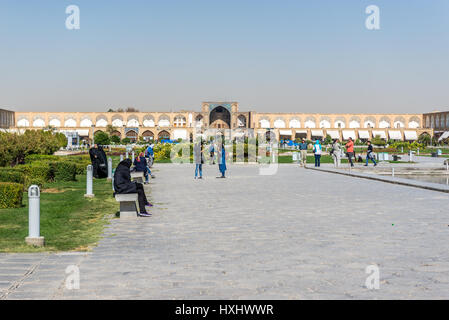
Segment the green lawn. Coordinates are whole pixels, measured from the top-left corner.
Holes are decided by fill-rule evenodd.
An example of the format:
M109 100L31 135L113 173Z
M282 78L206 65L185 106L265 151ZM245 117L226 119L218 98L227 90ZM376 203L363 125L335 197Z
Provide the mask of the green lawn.
M77 177L78 181L74 182L52 183L47 184L41 194L41 236L45 236L45 247L39 248L28 246L24 240L28 233L28 202L26 193L24 192L23 207L15 209L0 209L0 252L28 252L51 251L87 250L90 246L95 245L100 238L104 227L109 221L107 216L115 214L119 210L119 205L112 196L112 184L105 179L95 179L93 188L95 197L90 199L84 197L86 186L85 175Z

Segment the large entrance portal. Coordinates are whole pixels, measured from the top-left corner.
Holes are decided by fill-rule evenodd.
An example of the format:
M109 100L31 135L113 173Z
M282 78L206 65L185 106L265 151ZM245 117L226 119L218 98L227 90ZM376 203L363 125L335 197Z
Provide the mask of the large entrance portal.
M231 126L231 115L229 111L225 108L221 106L218 106L211 111L209 117L209 127L212 128L229 129Z

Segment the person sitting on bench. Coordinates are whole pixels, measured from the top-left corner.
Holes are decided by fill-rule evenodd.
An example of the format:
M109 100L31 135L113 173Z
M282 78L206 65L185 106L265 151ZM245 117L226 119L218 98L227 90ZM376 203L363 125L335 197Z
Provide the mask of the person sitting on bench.
M148 201L145 194L142 183L132 182L130 173L131 161L130 159L125 159L120 162L115 171L114 176L114 186L115 194L124 194L137 193L138 195L139 211L138 215L147 217L152 215L146 211L146 206L152 206Z
M148 184L149 178L149 176L152 176L150 169L148 168L146 160L142 151L137 158L134 159L134 163L135 171L140 172L144 172L145 182L145 184Z

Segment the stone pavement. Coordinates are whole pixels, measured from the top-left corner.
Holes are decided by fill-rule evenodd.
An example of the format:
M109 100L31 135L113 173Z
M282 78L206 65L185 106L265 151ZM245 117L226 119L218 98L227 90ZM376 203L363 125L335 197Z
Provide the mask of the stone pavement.
M193 180L194 167L190 165L157 164L156 179L152 180L150 197L154 202L153 217L128 220L113 219L99 245L87 253L33 254L0 254L0 298L7 299L408 299L449 299L449 217L447 213L449 195L442 193L299 168L295 165L280 165L277 175L260 176L256 166L229 165L229 179L216 179L217 166L204 166L204 180ZM380 267L380 287L377 291L365 288L366 267L374 264ZM80 289L68 290L65 285L66 269L70 265L78 265L80 273Z

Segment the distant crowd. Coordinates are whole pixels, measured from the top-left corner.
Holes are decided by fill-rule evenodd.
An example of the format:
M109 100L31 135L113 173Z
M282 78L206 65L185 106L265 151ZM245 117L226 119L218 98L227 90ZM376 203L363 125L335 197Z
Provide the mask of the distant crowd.
M329 152L333 159L334 165L337 168L341 166L341 159L344 153L348 160L351 167L354 167L353 157L356 160L356 156L354 148L354 143L351 137L349 140L343 147L339 139L337 137L333 142L331 146L330 152ZM313 145L313 150L315 161L315 167L320 167L321 163L321 156L323 152L323 148L321 142L318 139ZM307 162L307 155L308 145L303 138L302 141L299 145L300 155L301 160L300 165L305 166ZM369 140L367 143L367 153L365 161L365 166L368 166L370 159L373 163L375 167L377 164L374 157L373 146ZM359 155L358 160L362 161L361 155Z

